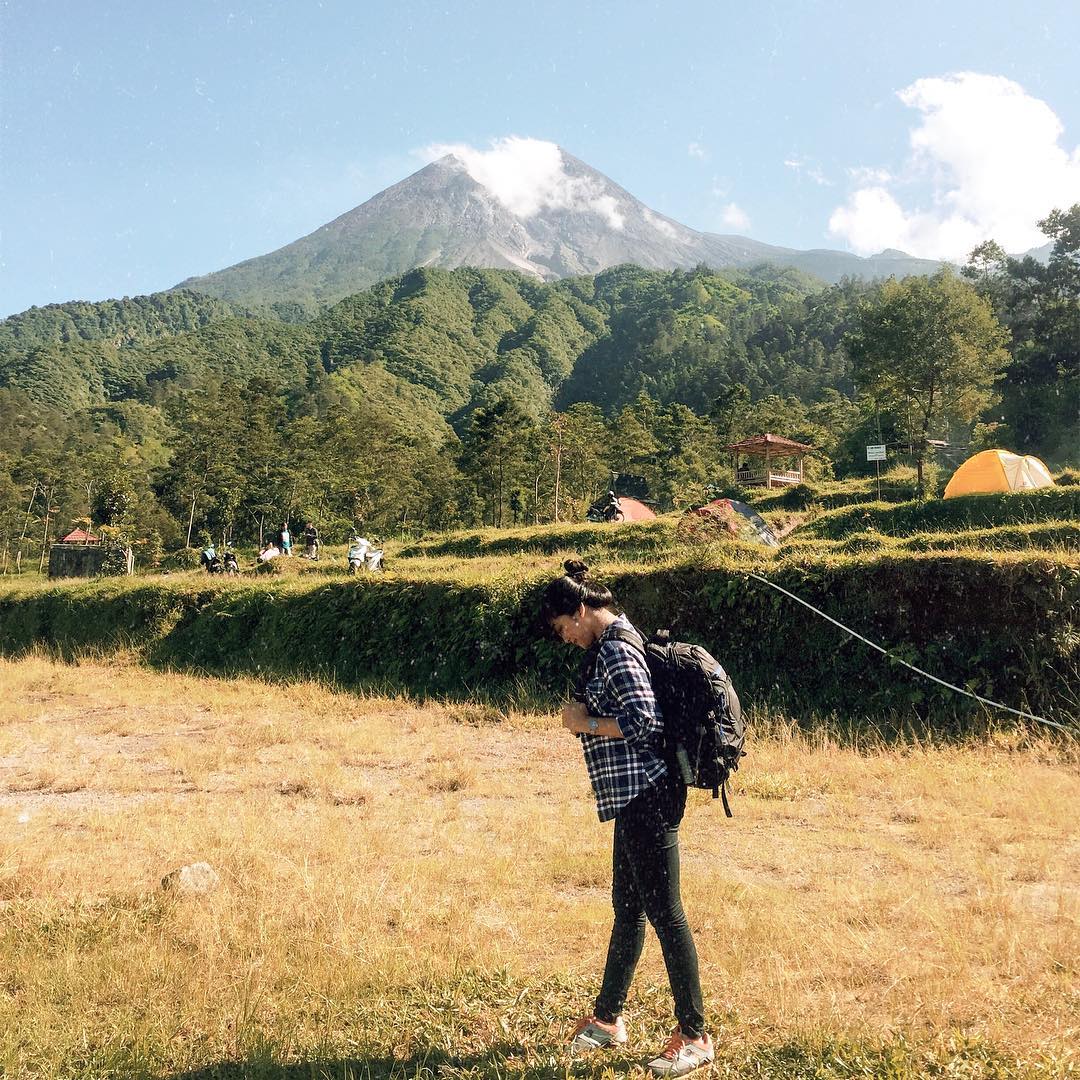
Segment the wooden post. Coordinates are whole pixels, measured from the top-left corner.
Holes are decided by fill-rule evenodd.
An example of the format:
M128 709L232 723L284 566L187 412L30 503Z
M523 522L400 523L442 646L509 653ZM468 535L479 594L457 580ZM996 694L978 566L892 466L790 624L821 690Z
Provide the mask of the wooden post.
M193 490L190 514L189 515L189 522L187 534L186 546L190 548L191 544L191 537L193 526L193 520L195 511L198 492L197 490Z
M23 528L20 537L18 551L16 559L16 571L21 574L22 547L27 535L29 520L32 509L38 490L38 484L35 480L33 487L32 492L25 515Z
M52 508L48 506L48 501L47 499L46 512L44 522L44 527L41 554L39 562L39 573L44 572L45 559L47 548L47 541L51 512Z

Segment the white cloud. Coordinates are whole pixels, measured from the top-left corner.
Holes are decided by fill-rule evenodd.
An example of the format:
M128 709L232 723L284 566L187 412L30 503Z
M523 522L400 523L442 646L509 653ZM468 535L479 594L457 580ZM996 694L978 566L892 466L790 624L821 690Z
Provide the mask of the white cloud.
M691 142L688 146L687 151L689 156L703 160L707 158L707 152L703 146L697 142Z
M938 78L923 78L897 93L902 103L921 112L921 121L908 135L911 151L900 179L883 170L866 169L852 171L857 187L844 205L836 208L829 220L830 232L864 255L891 246L922 257L962 260L978 244L993 237L1009 251L1021 251L1046 241L1035 223L1055 207L1066 208L1080 199L1080 146L1070 150L1060 144L1064 126L1046 102L1028 95L1019 84L1000 76L964 72ZM904 205L902 187L926 184L930 193L922 205Z
M730 202L723 209L721 213L721 220L724 226L744 232L750 228L750 219L746 212L734 202Z
M560 149L555 143L525 137L509 136L493 140L489 150L479 150L464 144L438 144L425 149L424 156L433 160L451 153L462 161L471 177L486 188L517 217L527 219L546 209L565 209L599 214L612 228L621 229L625 223L616 198L605 192L602 184L592 178L571 176L566 170Z
M809 179L820 186L832 186L832 182L825 175L820 166L798 157L792 157L783 160L783 165L800 175L805 175Z
M890 182L893 178L888 169L869 167L855 167L847 170L848 174L857 185L864 186L882 185Z

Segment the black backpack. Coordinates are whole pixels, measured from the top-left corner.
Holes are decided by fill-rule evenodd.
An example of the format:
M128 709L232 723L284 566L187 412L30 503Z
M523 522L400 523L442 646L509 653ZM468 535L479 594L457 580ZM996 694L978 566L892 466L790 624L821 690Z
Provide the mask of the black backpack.
M671 640L669 631L659 631L644 641L637 633L614 626L606 635L632 646L644 655L664 724L665 760L688 786L712 790L713 798L721 797L726 816L732 817L725 784L743 756L745 734L739 698L725 669L701 646Z

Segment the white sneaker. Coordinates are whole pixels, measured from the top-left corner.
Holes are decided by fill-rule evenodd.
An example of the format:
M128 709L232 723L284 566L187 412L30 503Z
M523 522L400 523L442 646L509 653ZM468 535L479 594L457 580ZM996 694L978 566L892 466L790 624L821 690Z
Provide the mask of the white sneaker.
M690 1039L683 1035L680 1028L676 1027L662 1052L647 1064L653 1074L660 1077L680 1077L699 1067L711 1063L714 1058L714 1049L710 1037L704 1033L700 1039Z
M600 1020L593 1016L587 1016L577 1022L571 1036L569 1047L572 1052L595 1049L616 1044L626 1044L627 1034L622 1016L617 1017L614 1023L608 1023Z

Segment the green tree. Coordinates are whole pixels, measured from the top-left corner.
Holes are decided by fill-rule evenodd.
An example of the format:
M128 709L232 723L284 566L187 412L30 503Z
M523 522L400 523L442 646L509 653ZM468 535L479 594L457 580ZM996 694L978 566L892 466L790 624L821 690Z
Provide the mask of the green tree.
M713 424L715 435L720 446L730 445L749 434L746 424L750 406L750 391L743 383L733 383L723 388L714 400L708 415Z
M504 398L489 407L478 409L473 413L468 430L462 441L461 468L473 481L486 507L486 519L494 526L503 527L508 495L517 484L524 459L527 435L533 423L513 398Z
M171 418L174 431L167 444L171 452L170 462L159 483L160 496L178 517L182 517L187 546L191 546L193 536L206 532L224 543L231 539L243 493L247 463L236 458L244 409L244 400L241 388L208 384L180 394L173 404Z
M717 470L717 459L708 419L698 416L684 405L673 403L663 410L658 419L656 436L662 464L653 492L663 508L673 507L681 509L704 501L707 486Z
M661 410L660 404L647 394L641 392L634 401L624 406L608 424L607 456L612 471L643 476L650 491L654 491L658 475L658 458L660 447L656 437Z
M931 437L952 418L970 424L988 407L993 398L993 385L1010 359L1004 347L1008 337L986 300L948 270L929 277L886 281L877 297L860 305L854 330L847 337L847 349L853 361L856 384L863 393L901 418L916 459L920 495L924 492L923 471Z
M563 508L573 516L581 516L609 482L609 465L606 457L607 429L602 411L596 405L580 402L569 407L563 415L565 421L561 495Z
M1009 349L1013 358L1002 385L1002 409L991 421L1004 421L1005 427L994 428L996 442L1007 438L1016 449L1066 461L1075 461L1080 440L1080 202L1066 211L1056 210L1038 225L1054 244L1046 265L1031 257L1012 259L993 240L975 248L963 273L989 301L1010 335Z

